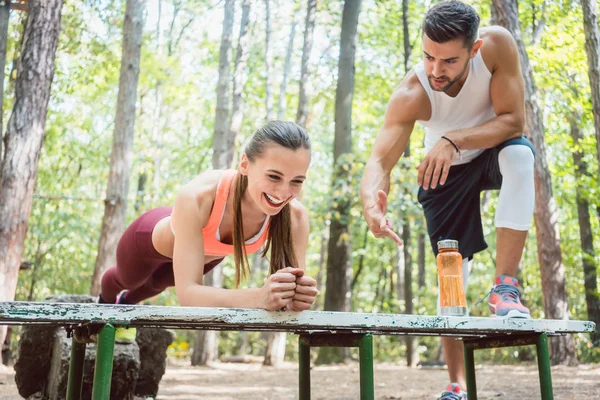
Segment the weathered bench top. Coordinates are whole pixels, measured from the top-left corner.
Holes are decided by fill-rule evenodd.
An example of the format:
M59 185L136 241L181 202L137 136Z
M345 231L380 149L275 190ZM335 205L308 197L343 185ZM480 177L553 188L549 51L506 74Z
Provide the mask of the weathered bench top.
M366 333L386 335L396 335L409 334L417 335L484 336L505 335L511 333L523 333L544 332L551 335L594 331L595 324L589 321L508 319L473 317L449 317L414 315L308 311L300 312L272 312L256 309L242 309L186 307L111 305L86 303L0 302L0 324L14 325L33 324L44 325L75 326L88 323L110 323L114 325L142 326L190 329L269 331L284 331L298 333L336 332L341 333Z

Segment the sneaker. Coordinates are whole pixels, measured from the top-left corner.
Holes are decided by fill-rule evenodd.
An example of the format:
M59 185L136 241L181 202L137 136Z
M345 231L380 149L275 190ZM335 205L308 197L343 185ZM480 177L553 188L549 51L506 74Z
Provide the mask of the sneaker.
M438 400L467 400L467 392L463 391L458 383L452 383L447 386L446 390L442 393Z
M125 297L128 291L124 290L117 295L116 299L115 304L119 305L122 304L129 304L125 301Z
M521 318L530 318L530 310L521 303L520 298L520 293L518 287L518 281L516 278L509 276L502 275L496 277L496 283L490 292L488 302L492 317Z
M122 290L116 297L114 304L118 305L121 304L130 304L125 301L125 295L127 294L127 290ZM113 304L106 301L104 299L100 293L96 301L97 304Z

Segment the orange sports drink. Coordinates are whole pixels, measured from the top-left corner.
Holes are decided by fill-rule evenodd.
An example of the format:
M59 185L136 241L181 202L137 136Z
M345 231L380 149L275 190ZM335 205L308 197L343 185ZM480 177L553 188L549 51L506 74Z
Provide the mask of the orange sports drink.
M463 272L462 257L458 250L458 241L448 239L437 242L439 252L436 258L438 270L439 282L440 311L442 316L463 316L467 315L466 299L463 286Z

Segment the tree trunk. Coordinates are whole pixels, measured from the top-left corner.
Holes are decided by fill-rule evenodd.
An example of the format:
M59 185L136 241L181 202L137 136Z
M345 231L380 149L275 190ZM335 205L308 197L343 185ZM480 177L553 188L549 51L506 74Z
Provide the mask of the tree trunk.
M29 14L23 37L19 73L16 82L14 107L7 126L5 155L0 168L0 301L14 301L18 273L21 262L28 221L30 215L39 159L44 138L46 118L52 80L54 73L54 62L61 22L62 0L30 0L29 5ZM0 343L4 342L6 328L2 327L0 331Z
M213 169L230 169L233 158L234 150L229 141L231 127L228 123L229 119L229 101L232 37L235 9L235 0L226 0L224 6L224 17L219 56L219 73L217 89L217 99L215 123L215 129L213 137ZM217 331L198 331L191 360L192 365L205 365L209 362L216 360L218 356L218 342ZM219 265L204 276L203 284L209 286L222 287L222 265Z
M272 84L272 60L271 37L271 13L270 4L271 0L265 0L266 21L265 32L265 66L266 70L265 85L265 96L266 118L267 122L273 120L273 115ZM267 343L265 348L265 352L263 365L279 367L283 363L285 355L286 337L286 332L269 332L267 336Z
M388 276L388 265L382 262L381 267L381 273L377 275L379 277L378 281L376 285L376 289L374 298L373 305L372 304L373 309L381 309L386 297L386 287L387 281L389 276L393 275L394 267L390 268L391 272Z
M398 274L397 277L397 295L399 308L398 312L402 314L402 304L405 300L405 284L404 284L406 264L404 248L404 246L396 246L396 266ZM403 230L404 224L402 224L400 229ZM403 236L403 231L399 235Z
M248 58L248 48L249 44L248 31L248 26L251 2L248 0L244 0L242 4L242 12L238 42L234 67L233 84L233 96L229 137L226 139L228 151L226 159L227 164L222 168L230 168L233 162L236 145L236 139L241 129L244 111L244 105L242 95L247 79L246 67Z
M196 366L205 365L216 360L218 356L218 339L217 332L213 331L198 330L194 342L194 350L191 357L191 365Z
M207 363L215 361L218 357L218 332L214 331L206 331L198 330L196 333L195 344L191 359L191 365L196 366L203 365L207 365ZM218 264L215 268L204 275L203 284L207 286L222 287L222 264Z
M280 367L283 363L285 355L287 334L284 332L270 332L267 337L267 341L263 365L269 366Z
M231 115L231 119L228 142L231 150L228 156L232 159L228 161L231 165L233 158L236 145L236 139L241 129L244 111L244 105L242 95L247 79L246 67L248 56L248 28L250 9L251 4L250 0L244 0L242 4L242 14L240 24L240 28L234 66L233 81L233 97ZM248 336L246 332L240 332L242 339L242 345L240 348L240 355L245 355L247 351Z
M402 234L402 239L404 244L403 248L405 265L404 274L404 292L405 314L413 314L414 310L413 301L414 296L412 286L413 281L412 274L412 258L410 250L411 246L410 244L411 240L410 222L406 222ZM405 336L406 348L407 366L412 367L416 367L418 360L418 354L414 345L414 337L410 335Z
M43 258L46 253L46 249L42 250L42 243L40 239L37 244L36 253L35 258L31 266L31 279L29 291L27 298L27 301L35 301L34 297L35 287L37 282L38 274L39 274L43 264ZM42 210L42 217L44 213Z
M596 0L582 0L583 17L584 21L585 46L588 62L588 73L592 96L593 115L594 121L596 138L597 160L600 167L600 55L600 36L598 26L598 8ZM600 206L598 206L599 215L600 217Z
M338 78L336 92L335 117L334 158L332 196L335 198L331 213L330 237L328 245L327 275L325 297L325 310L332 311L348 311L350 293L349 289L352 270L351 259L350 211L352 202L351 177L347 172L350 166L346 155L352 154L352 103L354 88L354 64L358 31L358 22L361 4L361 0L346 0L344 3L338 69ZM343 362L344 352L342 348L320 347L317 363ZM343 194L335 199L336 192Z
M353 292L355 287L364 268L364 261L367 243L370 230L369 229L368 225L365 225L365 230L363 236L363 240L361 248L365 251L360 254L358 261L358 266L356 272L353 277L351 283L350 287L350 291Z
M297 20L296 22L297 9L295 9L293 13L292 20L288 42L285 60L283 73L278 100L278 106L277 119L282 121L285 117L286 105L286 94L288 78L291 67L291 61L294 48L294 43Z
M309 68L310 54L312 50L316 13L317 0L307 0L307 12L305 22L304 40L301 64L301 74L299 86L299 98L296 122L303 127L306 128L309 110L308 105L307 90L309 74Z
M15 42L14 47L13 57L11 65L11 69L8 75L8 92L13 93L15 92L16 82L16 77L18 76L19 70L18 60L20 59L22 50L21 46L22 38L20 42ZM20 20L22 36L24 35L25 28L27 23L27 16L22 13L19 16Z
M267 121L273 120L273 108L271 75L272 73L272 52L270 44L271 38L271 13L270 4L271 0L265 0L265 11L266 15L265 34L265 67L266 71L265 82L265 95L266 117Z
M110 168L104 214L98 248L98 252L91 284L90 295L97 296L100 292L100 284L103 273L115 263L117 244L125 228L125 222L135 122L135 116L142 38L144 19L144 12L146 0L127 0L125 17L123 27L123 40L121 66L115 125L110 162Z
M316 279L317 287L320 294L324 292L323 286L325 265L327 257L327 245L329 238L330 231L326 228L324 233L321 239L319 257L318 270ZM323 310L323 295L318 295L313 307L314 310Z
M424 233L419 233L418 238L418 285L419 289L423 288L425 285L426 272L425 263L425 257L426 237ZM425 227L419 227L422 229Z
M10 0L0 0L0 166L3 158L3 108L4 86L4 73L6 61L7 45L8 31L10 11Z
M219 72L217 90L217 98L214 134L213 139L213 168L217 169L230 168L233 157L233 151L229 145L228 139L229 105L230 78L231 60L232 36L235 7L235 0L226 0L224 8L224 17L219 56Z
M152 199L153 204L158 204L161 192L160 183L161 174L159 173L162 160L162 147L161 139L163 132L161 124L162 118L162 83L159 78L154 89L155 95L154 102L155 106L152 118L153 120L151 142L153 147L159 151L154 152L152 161L154 174L153 175L152 190L153 194ZM159 52L158 45L156 51ZM145 171L142 175L146 175ZM143 177L140 174L140 179Z
M141 172L138 177L138 181L134 206L134 209L137 215L141 212L146 190L146 184L148 176L146 172Z
M575 149L572 154L575 168L575 178L577 183L576 190L576 196L582 256L582 260L584 275L584 280L585 296L588 314L588 319L596 323L596 330L592 335L592 343L596 346L600 346L600 297L598 292L597 277L597 266L595 260L595 252L593 240L593 233L590 218L589 207L590 205L585 193L584 188L580 186L579 182L584 181L589 174L587 165L583 158L583 154L580 147L580 143L583 137L579 124L582 118L582 116L575 106L572 113L569 117L570 123L570 133L573 140Z
M413 265L411 253L411 234L412 232L410 220L405 215L402 235L405 266L404 271L404 288L405 314L412 314L414 311L413 300L414 296L412 288L413 280ZM405 74L409 72L410 58L412 47L410 42L409 21L409 4L408 0L402 0L402 12L404 67ZM412 367L416 366L418 361L418 353L414 344L414 337L410 335L405 336L406 348L407 366ZM410 142L408 142L404 154L404 158L410 158L411 154Z
M516 40L519 52L521 68L525 81L525 93L526 121L536 153L535 164L535 181L536 193L534 217L538 250L538 259L540 266L544 299L544 309L546 317L552 319L568 319L569 315L566 288L565 269L562 260L556 201L553 196L552 189L551 176L547 165L544 135L544 127L542 115L536 97L536 88L532 70L530 66L525 46L522 40L517 3L513 0L492 0L499 23L508 29ZM550 338L550 345L551 355L553 364L566 364L573 365L577 364L574 340L571 335Z

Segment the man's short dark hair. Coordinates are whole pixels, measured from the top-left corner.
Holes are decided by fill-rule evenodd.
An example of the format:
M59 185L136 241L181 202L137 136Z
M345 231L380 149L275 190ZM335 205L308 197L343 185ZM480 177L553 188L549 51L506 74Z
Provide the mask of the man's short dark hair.
M470 6L459 1L452 0L438 3L428 11L423 22L422 28L424 33L433 41L439 43L444 43L453 40L462 38L464 46L470 49L478 37L478 30L480 18L476 11Z

